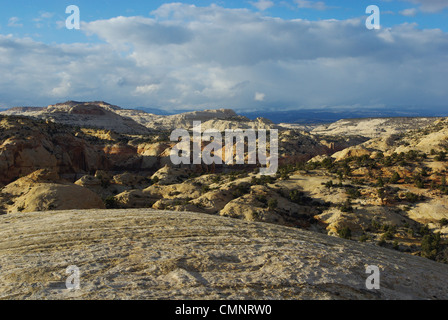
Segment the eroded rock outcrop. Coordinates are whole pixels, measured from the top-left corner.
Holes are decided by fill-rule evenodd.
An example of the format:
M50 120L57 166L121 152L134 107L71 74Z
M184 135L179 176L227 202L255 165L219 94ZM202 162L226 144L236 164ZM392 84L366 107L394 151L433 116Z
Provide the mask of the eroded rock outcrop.
M1 193L3 197L8 199L6 202L7 207L5 211L9 213L42 211L51 210L88 209L100 209L105 207L100 197L95 193L84 187L70 183L60 179L57 173L45 169L41 169L15 181L2 188Z
M0 216L0 264L2 268L0 275L0 298L5 299L250 299L260 300L279 299L448 299L448 266L425 259L374 246L275 225L249 222L195 213L161 212L145 209L133 210L84 210ZM80 290L66 290L66 268L76 265L80 271ZM373 265L380 269L380 290L366 289L366 268Z

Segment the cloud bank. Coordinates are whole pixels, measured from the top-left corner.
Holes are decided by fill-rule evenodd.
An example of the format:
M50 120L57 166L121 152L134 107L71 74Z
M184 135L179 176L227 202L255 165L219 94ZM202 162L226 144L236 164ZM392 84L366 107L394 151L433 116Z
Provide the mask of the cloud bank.
M370 31L365 28L364 19L310 21L270 18L246 9L227 9L214 5L207 7L179 4L164 4L150 17L121 17L84 23L81 30L93 38L99 37L103 42L71 44L43 44L27 38L16 38L10 35L0 35L0 103L8 105L43 105L68 99L79 100L103 100L124 106L160 107L168 111L174 109L233 108L237 110L271 110L341 106L361 108L367 106L445 106L447 101L446 74L448 67L448 34L438 30L419 30L416 25L406 24L387 29Z

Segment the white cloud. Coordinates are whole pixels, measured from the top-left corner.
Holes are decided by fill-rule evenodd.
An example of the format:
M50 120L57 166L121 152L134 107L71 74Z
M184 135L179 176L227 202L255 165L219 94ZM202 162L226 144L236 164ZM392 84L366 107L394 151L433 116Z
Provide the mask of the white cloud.
M321 21L289 20L267 17L242 9L227 9L216 6L201 7L179 4L162 5L153 18L135 17L121 17L84 23L83 30L104 40L102 44L42 44L31 39L0 35L0 98L10 105L44 105L67 99L80 100L103 100L123 106L154 106L166 109L191 109L228 107L238 109L260 108L260 100L265 108L280 108L369 105L402 106L406 105L443 106L448 100L445 70L448 70L448 34L440 30L420 30L412 23L372 32L366 29L363 19Z
M326 10L327 8L326 4L322 1L317 1L299 0L294 0L294 1L300 9L301 8L306 8L320 10Z
M250 3L259 10L262 11L264 11L274 6L274 2L267 0L259 0L256 2L251 1Z
M256 92L255 95L254 100L260 102L264 101L266 96L264 93Z
M54 15L54 13L48 12L42 12L39 16L39 17L33 19L33 21L38 22L48 19L51 19Z
M418 10L415 8L408 8L410 9L405 9L399 12L399 14L404 15L402 16L413 17L417 14Z
M420 5L420 9L424 12L428 12L432 13L439 12L447 8L448 8L448 1L446 0L403 0L401 1L405 1Z
M21 20L17 17L11 17L8 22L8 26L11 27L23 27L23 24L19 23L17 23Z
M137 94L151 94L158 91L159 89L159 85L155 84L148 84L150 85L145 85L137 86L135 92Z

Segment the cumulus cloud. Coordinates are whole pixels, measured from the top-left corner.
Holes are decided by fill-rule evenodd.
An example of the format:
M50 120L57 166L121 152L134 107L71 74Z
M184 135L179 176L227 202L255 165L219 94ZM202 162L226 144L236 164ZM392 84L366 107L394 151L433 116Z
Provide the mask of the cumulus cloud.
M415 8L408 8L410 9L405 9L399 12L399 14L404 15L402 16L413 17L417 14L418 10Z
M159 87L159 85L155 84L148 84L150 85L145 85L137 86L137 87L135 91L136 94L143 94L143 95L147 94L151 94L158 91Z
M264 93L256 92L254 98L255 101L259 101L260 102L264 101L266 95Z
M425 105L444 106L448 97L444 70L448 69L448 35L440 30L420 30L413 23L375 31L366 30L363 19L307 21L266 17L245 9L227 9L217 6L199 7L177 3L164 5L154 12L152 17L121 17L84 23L82 30L103 40L102 44L43 44L32 40L0 35L0 96L11 105L40 105L68 99L79 100L104 100L123 106L163 107L167 110L228 107L240 110L260 107L280 109L305 107L384 105L390 106Z
M447 8L448 8L448 1L444 0L403 0L401 1L405 1L420 5L421 10L424 12L428 12L432 13L441 11Z
M274 6L274 2L267 0L259 0L255 2L251 1L250 3L259 10L262 11L264 11Z
M320 10L326 10L327 8L326 4L324 2L320 1L299 0L294 0L295 3L297 4L298 8L306 8Z
M23 24L19 23L20 19L17 17L11 17L8 21L8 26L11 27L23 27Z

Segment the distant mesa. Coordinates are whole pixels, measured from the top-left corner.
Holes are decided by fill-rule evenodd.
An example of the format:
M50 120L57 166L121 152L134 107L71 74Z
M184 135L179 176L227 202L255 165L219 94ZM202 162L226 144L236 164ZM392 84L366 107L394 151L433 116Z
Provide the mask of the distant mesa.
M26 116L35 118L48 120L67 125L88 127L112 130L118 133L135 134L146 134L152 131L168 131L176 129L191 129L194 121L202 121L202 130L211 129L217 129L221 131L237 128L246 129L269 129L275 126L270 120L259 118L253 121L246 117L237 114L234 110L228 109L223 109L196 111L172 115L158 115L146 112L142 110L126 109L108 103L103 101L83 102L75 101L68 101L66 102L37 108L29 107L15 107L0 113L4 115Z

